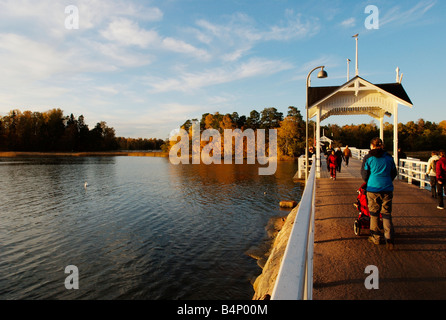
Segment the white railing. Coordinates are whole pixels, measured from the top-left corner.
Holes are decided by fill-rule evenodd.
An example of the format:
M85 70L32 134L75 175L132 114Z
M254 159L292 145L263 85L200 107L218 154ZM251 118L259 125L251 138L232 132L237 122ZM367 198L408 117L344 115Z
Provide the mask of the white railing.
M414 180L420 182L420 189L425 189L426 185L430 185L429 177L426 173L428 163L417 159L408 157L407 159L399 159L399 177L403 177L407 178L408 183L411 184Z
M415 158L407 157L407 159L399 159L399 164L398 168L399 170L398 175L400 179L403 177L407 178L408 183L412 184L414 180L420 182L420 189L425 189L426 186L430 185L429 181L429 177L426 173L428 163ZM353 147L349 149L351 149L352 153L352 157L356 159L362 160L364 156L368 154L370 150L368 149L357 149Z
M367 155L369 153L370 149L358 149L354 147L349 147L352 153L352 158L360 160L362 160L366 154ZM342 149L343 150L346 148Z
M412 184L414 180L420 182L420 189L424 189L428 186L430 186L429 177L426 173L428 163L415 158L407 157L407 159L399 159L399 164L398 168L399 170L398 175L401 180L402 177L407 178L408 184ZM353 147L349 149L351 149L352 153L352 157L357 159L362 160L365 155L371 150L367 149L357 149Z
M296 180L303 179L305 174L305 166L306 162L305 155L303 155L298 158L298 170L294 178ZM352 153L352 158L360 160L362 160L364 156L368 154L370 150L368 149L358 149L354 147L349 147ZM341 148L342 152L345 148ZM323 154L321 151L321 156L322 158ZM311 167L311 163L310 161L310 165Z
M273 300L312 300L313 286L313 261L314 239L315 190L316 182L316 166L312 166L293 226L284 254L271 298ZM315 161L315 155L312 160Z
M306 159L305 155L303 155L298 158L298 169L297 176L293 177L296 179L303 179L305 175L306 165ZM311 166L311 162L310 161L309 166Z

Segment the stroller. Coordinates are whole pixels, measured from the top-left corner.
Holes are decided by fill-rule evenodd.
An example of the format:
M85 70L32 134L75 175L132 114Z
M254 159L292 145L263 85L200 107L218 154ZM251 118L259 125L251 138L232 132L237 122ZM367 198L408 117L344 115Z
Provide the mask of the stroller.
M355 235L360 236L361 234L361 230L365 230L370 229L370 213L368 207L366 189L367 184L363 183L359 189L357 190L358 194L357 201L353 204L359 212L359 216L354 222L354 231ZM384 229L383 228L381 214L378 224L380 230Z

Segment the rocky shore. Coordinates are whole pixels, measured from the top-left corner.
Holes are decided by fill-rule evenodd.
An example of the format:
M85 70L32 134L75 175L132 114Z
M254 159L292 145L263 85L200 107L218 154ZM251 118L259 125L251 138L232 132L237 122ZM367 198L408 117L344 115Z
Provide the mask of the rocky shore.
M257 260L258 265L263 269L261 274L257 277L253 283L255 293L252 300L269 300L271 296L280 267L281 262L283 257L299 206L296 206L286 217L277 217L271 218L267 226L266 225L267 236L261 244L252 247L247 250L246 254L251 257Z

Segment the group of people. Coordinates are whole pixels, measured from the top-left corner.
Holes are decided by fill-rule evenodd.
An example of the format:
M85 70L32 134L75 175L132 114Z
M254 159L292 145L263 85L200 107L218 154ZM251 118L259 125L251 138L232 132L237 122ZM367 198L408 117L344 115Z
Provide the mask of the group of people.
M379 138L375 138L371 141L370 152L364 158L362 163L361 172L362 178L367 184L367 195L368 207L370 214L370 234L369 241L374 244L380 244L382 239L378 224L380 215L382 215L384 232L383 236L387 247L390 249L394 249L394 230L391 213L392 213L392 203L394 186L393 181L397 175L397 169L393 157L388 154L384 149L383 141ZM444 149L439 152L432 152L432 156L428 162L427 174L429 174L432 188L432 197L438 198L438 209L444 209L443 197L446 181L446 155Z
M342 151L340 147L339 146L335 152L335 150L331 145L330 146L327 150L326 154L327 158L327 169L330 173L330 179L336 180L336 172L341 172L342 162L344 160L346 165L348 168L349 160L352 156L351 150L346 146L343 151Z
M370 144L370 151L363 159L361 169L361 175L363 179L367 184L367 197L368 207L370 214L370 235L368 239L371 243L378 245L385 241L386 247L391 250L394 249L394 228L392 220L392 204L394 187L392 182L397 176L398 172L393 157L385 151L383 141L379 138L373 138ZM426 174L430 175L430 182L432 189L432 198L438 198L438 209L444 209L443 193L446 191L446 155L444 149L437 152L432 152L432 155L428 162L427 170ZM330 172L331 179L336 180L336 173L341 171L342 160L344 160L347 166L352 155L348 145L342 152L340 148L336 150L330 145L326 152L327 160L327 168ZM379 225L379 221L381 215L383 222L383 232L382 234ZM405 158L405 155L398 149L400 157Z
M437 208L443 211L444 207L443 194L446 189L445 187L446 181L446 155L444 150L440 150L439 152L433 151L430 158L428 162L426 174L429 174L432 196L432 197L438 199L438 204Z

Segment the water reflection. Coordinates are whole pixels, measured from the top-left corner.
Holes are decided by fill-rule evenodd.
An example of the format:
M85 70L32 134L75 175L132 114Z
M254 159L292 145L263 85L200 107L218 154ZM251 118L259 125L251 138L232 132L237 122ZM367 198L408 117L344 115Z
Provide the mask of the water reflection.
M295 163L280 163L275 176L258 176L258 165L172 165L164 158L117 157L109 158L22 159L0 161L0 201L2 208L0 215L0 298L5 299L251 299L253 292L249 280L260 271L255 261L243 254L247 248L261 240L265 234L264 227L271 216L284 214L278 207L279 200L300 198L300 188L291 180L296 170ZM80 269L80 290L69 291L64 288L65 267L72 264ZM90 185L84 189L85 180Z

